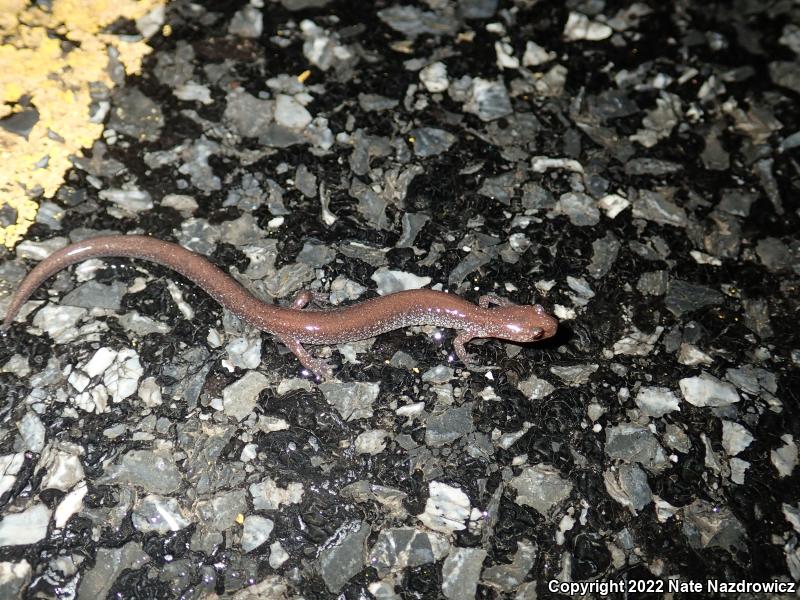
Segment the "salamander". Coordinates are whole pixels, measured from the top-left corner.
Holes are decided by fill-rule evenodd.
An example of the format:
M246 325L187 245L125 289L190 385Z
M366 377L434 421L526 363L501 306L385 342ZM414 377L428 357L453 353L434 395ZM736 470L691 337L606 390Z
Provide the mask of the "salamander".
M276 337L292 351L304 367L320 378L331 377L332 370L325 360L312 356L302 344L336 344L370 338L389 331L410 326L429 325L457 329L458 333L453 343L456 354L467 365L473 362L464 345L474 338L495 338L522 343L543 340L554 336L559 322L539 305L517 305L495 294L481 295L478 306L454 294L426 289L407 290L378 297L344 307L317 309L307 307L318 296L308 291L300 291L289 308L263 302L251 294L234 279L202 256L176 244L141 235L112 235L86 239L60 249L39 263L24 279L12 297L0 331L8 329L25 301L52 275L71 265L91 258L108 257L129 257L161 264L181 274L199 286L220 304L249 324Z

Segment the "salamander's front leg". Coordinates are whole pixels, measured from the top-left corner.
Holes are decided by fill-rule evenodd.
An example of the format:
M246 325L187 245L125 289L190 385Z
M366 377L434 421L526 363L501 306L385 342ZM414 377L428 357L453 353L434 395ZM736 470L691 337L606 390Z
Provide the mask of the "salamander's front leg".
M460 331L453 342L453 344L457 357L466 365L474 364L474 358L465 350L465 344L472 340L475 336L465 331Z
M299 341L291 338L281 337L277 337L281 342L289 348L298 359L302 365L320 379L330 379L333 375L333 370L326 360L312 356L302 345Z
M479 297L479 306L482 308L490 308L491 305L501 306L507 306L513 304L511 301L494 293L488 293Z

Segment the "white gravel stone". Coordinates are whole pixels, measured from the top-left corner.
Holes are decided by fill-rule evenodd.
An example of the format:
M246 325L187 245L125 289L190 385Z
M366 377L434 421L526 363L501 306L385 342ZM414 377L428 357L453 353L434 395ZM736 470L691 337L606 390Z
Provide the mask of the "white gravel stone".
M35 413L28 411L17 424L18 429L24 445L24 449L28 450L35 453L39 453L43 450L46 436L46 430L40 419Z
M88 391L77 395L73 399L75 406L87 412L94 412L98 414L109 411L108 404L109 395L107 389L104 385L99 384Z
M291 427L285 419L269 415L259 415L258 424L258 428L265 433L269 433L278 431L287 430Z
M246 5L234 14L229 24L228 31L231 35L236 35L248 38L258 38L261 34L263 30L263 12L261 9L263 5L254 2Z
M207 86L195 83L190 81L183 85L176 88L173 92L178 99L185 101L197 101L203 104L210 104L213 102L210 89Z
M510 44L500 41L496 41L494 45L497 60L496 61L499 68L504 69L518 69L520 65L520 62L518 58L514 56L514 49Z
M312 122L312 116L306 108L293 97L283 94L278 94L276 98L276 102L274 118L277 123L283 126L293 129L302 129Z
M72 515L80 511L83 505L83 500L88 490L86 482L80 482L72 491L66 494L55 510L55 526L62 529L67 523Z
M134 349L126 348L117 354L112 365L104 371L103 381L115 404L137 393L139 380L144 376L144 370L140 362L138 354Z
M630 331L613 345L613 355L646 356L650 354L664 330L663 326L658 326L653 333L648 333L640 331L636 327L632 327Z
M610 194L601 198L598 203L599 208L605 212L608 218L613 219L632 204L624 197L617 194Z
M83 392L87 387L91 381L89 377L80 370L73 370L68 377L67 380L78 393Z
M161 389L154 377L150 377L143 379L138 389L138 396L147 407L151 408L162 405L162 398Z
M557 55L555 52L549 51L532 41L527 41L521 64L526 67L537 66L555 59Z
M743 485L745 481L745 474L750 465L750 463L736 457L732 457L729 462L731 481L738 485Z
M572 489L572 484L567 480L561 477L560 473L552 466L544 464L537 464L523 470L521 474L510 481L511 486L516 489L517 493L516 503L532 507L544 516L548 516L549 511L556 505L568 497Z
M713 364L713 358L709 355L702 351L694 345L683 342L680 346L678 356L678 363L690 366L694 366L702 364L708 365Z
M35 544L45 538L52 511L45 505L40 503L32 506L22 512L6 514L0 523L0 546L11 546Z
M223 412L239 421L241 421L248 417L254 410L260 393L268 386L268 379L262 374L255 371L248 371L242 378L226 387L223 391Z
M263 482L250 485L249 490L253 498L253 505L256 510L275 510L282 505L298 504L302 499L304 489L302 483L289 483L286 488L281 488L271 478L267 477Z
M407 568L433 563L445 557L450 551L450 544L446 536L441 534L408 527L386 528L381 530L374 545L370 550L368 556L368 563L376 569L379 577L383 577L393 572L399 572Z
M25 377L29 375L31 371L27 357L20 354L15 354L10 357L8 361L0 367L0 372L13 373L20 377Z
M437 61L421 69L419 76L420 80L427 90L432 93L440 93L446 91L449 86L449 81L447 75L447 69L445 64Z
M722 421L722 444L724 449L729 456L735 456L747 448L755 439L746 428L737 422L724 419Z
M468 600L475 597L478 582L483 562L487 554L486 550L479 548L453 548L445 560L442 567L442 594L450 600Z
M257 515L249 515L244 519L241 545L245 553L249 552L257 548L267 541L274 527L274 522L270 519Z
M350 382L343 383L333 382L323 382L318 387L328 403L336 408L337 412L347 421L372 417L373 413L372 406L378 396L380 389L380 383Z
M794 506L790 504L786 503L782 503L782 510L787 521L791 524L795 531L795 532L800 533L800 505Z
M568 17L563 34L564 38L569 41L577 41L582 40L597 41L609 38L613 32L612 28L606 24L595 21L591 21L586 15L575 12L571 12Z
M471 507L470 499L461 489L436 481L429 483L429 495L424 512L418 516L422 523L431 529L445 533L466 529L465 521L469 518Z
M67 245L69 241L64 237L59 236L40 242L28 240L21 241L16 247L16 254L18 258L25 259L32 259L38 261L43 260L56 251L61 249Z
M78 321L86 315L88 311L84 308L49 304L40 309L35 315L33 321L33 325L47 333L56 343L63 344L73 341L78 338L80 331L78 325Z
M192 523L183 515L178 499L153 494L149 494L139 501L133 511L132 521L135 528L143 532L155 532L163 535L172 532L178 531L187 527Z
M637 406L647 415L653 417L660 417L671 412L680 410L679 400L675 393L668 388L660 387L642 387L639 390L635 399Z
M658 496L654 494L653 499L657 518L659 522L663 523L674 516L678 512L679 508L662 499Z
M354 444L357 454L365 454L376 455L383 451L386 447L385 438L390 434L385 430L379 429L362 432L356 439Z
M646 473L636 465L623 464L608 470L604 474L604 481L606 490L613 499L630 510L635 515L652 501L652 492L647 480Z
M469 98L463 107L464 111L477 115L482 121L489 121L509 115L513 112L507 90L503 81L494 81L475 78L472 82Z
M577 160L564 158L556 158L545 156L535 156L531 158L531 167L534 173L544 173L553 169L562 169L568 171L579 173L584 173L584 169L581 163Z
M16 480L16 476L24 463L24 452L0 456L0 497L12 487Z
M539 400L545 398L555 390L555 387L547 381L533 375L526 380L519 382L517 388L531 400Z
M565 543L566 539L565 533L573 528L576 522L576 520L569 514L564 514L561 519L558 526L558 530L556 534L555 540L558 545L562 545Z
M424 276L421 277L408 272L391 270L384 268L380 268L372 274L371 279L377 283L377 292L381 295L390 294L399 291L422 288L427 285L432 281L430 277Z
M0 562L0 588L5 594L4 598L21 598L30 581L32 574L32 569L30 563L24 559L19 562Z
M740 398L734 386L729 383L723 382L704 371L699 376L681 379L679 385L684 398L689 403L698 407L714 407L727 406L739 402Z
M236 367L244 369L255 369L260 365L261 361L262 339L260 335L247 335L234 338L226 344L225 349L228 355L230 362Z
M78 456L70 453L58 450L52 450L45 459L41 466L46 467L47 473L42 482L42 489L57 489L66 492L73 488L75 484L84 479L84 471L82 465Z
M154 206L151 195L147 191L139 189L109 189L105 190L101 190L98 195L102 199L112 203L127 213L138 213L151 210Z
M798 448L791 434L785 434L780 437L784 442L784 446L776 449L772 450L770 454L772 462L778 472L780 477L786 477L790 476L798 462Z
M289 554L284 550L279 541L275 541L270 546L269 564L274 569L278 568L290 558Z

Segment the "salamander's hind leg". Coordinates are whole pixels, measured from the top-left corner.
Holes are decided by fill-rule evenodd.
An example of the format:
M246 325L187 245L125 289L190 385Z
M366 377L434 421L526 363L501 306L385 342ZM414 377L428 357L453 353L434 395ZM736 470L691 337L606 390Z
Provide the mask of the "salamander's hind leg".
M329 363L324 359L315 357L306 350L299 341L291 338L281 337L277 337L281 342L289 348L298 359L302 365L320 379L330 379L333 375L333 369Z
M472 340L475 336L465 331L460 331L453 342L453 344L456 354L461 361L466 365L474 364L474 358L466 351L465 344Z
M501 306L506 306L514 304L510 300L494 293L488 293L479 297L479 306L482 308L490 308L491 305Z
M329 296L327 293L308 290L300 290L295 296L292 303L292 309L304 309L312 300L320 304L328 304L330 301Z

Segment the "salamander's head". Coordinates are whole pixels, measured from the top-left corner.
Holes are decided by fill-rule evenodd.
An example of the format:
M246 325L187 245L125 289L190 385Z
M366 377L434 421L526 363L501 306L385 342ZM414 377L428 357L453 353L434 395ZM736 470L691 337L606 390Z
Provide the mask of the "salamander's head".
M558 327L558 322L556 318L546 313L541 305L511 305L496 307L491 310L491 336L515 342L525 343L543 340L554 336Z

